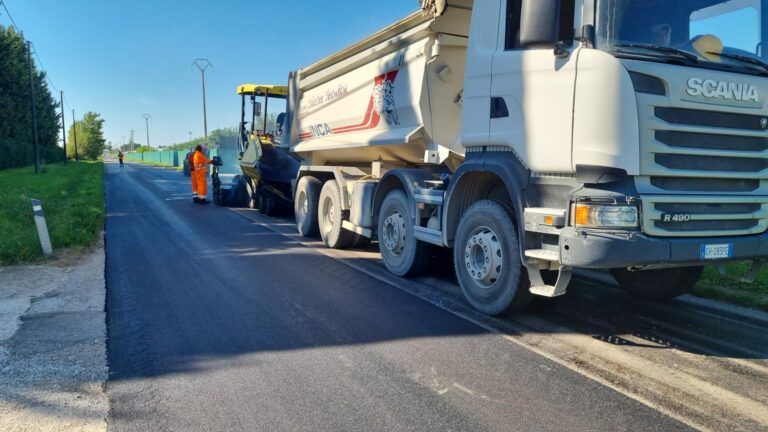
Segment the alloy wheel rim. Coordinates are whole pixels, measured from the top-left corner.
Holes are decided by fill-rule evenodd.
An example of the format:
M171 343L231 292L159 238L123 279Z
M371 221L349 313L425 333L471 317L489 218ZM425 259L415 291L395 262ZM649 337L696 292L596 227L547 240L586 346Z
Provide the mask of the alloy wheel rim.
M405 244L405 219L399 211L395 210L392 214L385 219L383 225L383 244L387 250L396 255L400 254L404 248Z
M479 287L486 289L491 288L498 280L503 270L504 260L501 244L495 232L487 227L477 227L470 235L465 245L464 260L465 266L469 275Z
M330 197L325 199L323 215L324 227L323 227L325 232L328 233L332 231L335 220L335 210L333 201Z

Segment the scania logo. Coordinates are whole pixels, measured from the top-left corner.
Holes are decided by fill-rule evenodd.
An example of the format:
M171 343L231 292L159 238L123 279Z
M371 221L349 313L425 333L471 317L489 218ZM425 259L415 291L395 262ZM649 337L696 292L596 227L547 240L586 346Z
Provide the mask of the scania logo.
M688 88L685 92L692 97L701 97L709 99L718 99L722 101L732 101L760 103L759 93L756 85L737 83L707 79L695 78L688 79Z
M767 129L768 127L768 118L762 118L760 122L763 129Z

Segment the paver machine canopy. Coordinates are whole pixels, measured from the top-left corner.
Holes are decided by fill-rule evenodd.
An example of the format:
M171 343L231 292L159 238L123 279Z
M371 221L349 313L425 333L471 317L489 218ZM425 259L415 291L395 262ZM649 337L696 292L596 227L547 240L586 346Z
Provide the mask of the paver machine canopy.
M299 167L298 159L280 147L285 113L280 113L276 116L270 116L269 107L271 99L286 100L289 89L285 86L254 84L243 84L236 89L241 98L241 117L238 136L241 170L249 181L248 185L255 205L269 213L282 203L289 204L291 200L291 183Z

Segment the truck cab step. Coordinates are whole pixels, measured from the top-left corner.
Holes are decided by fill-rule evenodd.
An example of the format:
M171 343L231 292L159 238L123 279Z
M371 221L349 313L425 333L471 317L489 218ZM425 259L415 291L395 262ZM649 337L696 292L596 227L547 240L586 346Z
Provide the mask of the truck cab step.
M535 249L531 250L525 250L525 256L532 259L541 261L552 262L559 262L559 254L557 251L541 249Z
M557 297L565 294L571 279L572 273L572 269L567 266L560 267L557 274L558 276L556 282L552 284L545 282L540 269L536 264L527 264L527 270L531 286L529 290L532 294L539 296L551 298Z

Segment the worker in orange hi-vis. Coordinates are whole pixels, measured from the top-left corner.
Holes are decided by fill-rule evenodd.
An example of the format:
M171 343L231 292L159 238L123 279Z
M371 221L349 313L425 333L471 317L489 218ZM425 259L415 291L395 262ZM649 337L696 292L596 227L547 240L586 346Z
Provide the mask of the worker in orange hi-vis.
M195 176L194 163L194 156L195 152L190 152L188 156L188 166L191 179L192 190L193 196L193 203L197 203L199 199L198 197L197 182L197 177Z
M191 176L195 177L197 197L196 203L206 204L210 204L210 202L207 198L207 180L206 175L208 170L206 166L214 162L207 158L203 152L202 146L198 145L195 150L193 157L193 161L194 171Z

